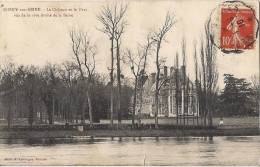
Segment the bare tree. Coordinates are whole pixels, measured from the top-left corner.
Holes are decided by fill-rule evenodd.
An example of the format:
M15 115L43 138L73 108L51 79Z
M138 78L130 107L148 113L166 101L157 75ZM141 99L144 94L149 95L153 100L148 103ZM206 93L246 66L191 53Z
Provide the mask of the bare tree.
M204 43L202 39L201 46L201 54L200 52L201 60L202 81L202 95L201 93L202 99L202 107L204 119L204 124L206 127L207 123L207 119L208 121L208 126L213 126L212 115L216 101L215 97L217 90L217 86L218 74L216 60L216 49L214 46L212 39L214 38L213 34L210 33L210 24L208 20L205 25L205 41Z
M259 113L259 101L260 97L259 90L260 92L259 77L256 75L252 75L250 78L252 85L252 86L254 93L255 104L256 112Z
M121 58L120 50L121 44L121 38L123 33L124 33L127 22L124 20L124 16L126 12L127 6L121 6L120 8L119 17L121 21L120 22L117 27L115 32L116 50L117 69L117 83L118 93L117 91L118 96L117 103L118 119L118 123L121 124L122 114L121 107L121 64L120 66Z
M3 96L5 107L6 105L7 111L5 115L7 120L8 128L8 129L11 128L13 121L14 114L12 108L12 107L14 103L14 95L13 95L16 90L14 82L13 74L14 76L16 69L15 65L11 62L5 63L1 70L1 81L2 83L1 96Z
M136 109L137 99L137 95L138 83L141 75L141 71L143 63L143 62L145 58L144 54L142 54L140 49L139 48L136 54L130 51L130 49L128 49L126 55L127 60L126 61L130 66L131 71L134 76L134 95L133 104L132 109L133 107L132 118L132 125L134 128L135 121Z
M144 85L148 77L146 73L147 59L147 58L150 53L153 42L151 38L150 34L148 34L146 39L146 43L144 45L140 44L138 45L136 54L129 49L127 49L125 60L125 64L129 64L130 66L131 71L134 76L134 92L132 120L132 125L134 125L135 121L136 110L137 108L138 116L138 125L140 128L141 122L141 113L143 101L143 95ZM138 108L137 105L137 99L139 103Z
M195 80L195 87L196 99L195 104L196 114L197 126L199 123L199 103L200 85L198 75L199 75L198 72L199 74L198 64L198 60L197 51L196 46L197 48L197 44L195 41L194 46L194 55L193 53L194 59L194 63L196 64L194 64Z
M97 17L97 18L102 25L103 27L99 30L108 36L110 41L111 41L111 57L110 78L111 89L110 110L110 121L111 125L113 125L114 101L114 93L113 89L114 77L114 53L115 43L113 42L116 42L116 50L117 70L118 92L118 101L117 106L118 114L118 118L119 124L121 121L121 108L120 103L121 89L121 73L120 60L121 62L120 56L120 52L121 38L126 26L126 22L124 19L127 10L127 6L114 4L116 5L112 6L109 6L103 7L100 13Z
M49 124L53 124L54 122L55 105L56 97L56 89L58 77L57 76L57 71L56 66L51 64L47 64L42 71L42 78L41 95L42 101L43 101L45 105L47 110L48 120Z
M175 62L175 74L174 72L175 78L175 91L176 107L176 116L177 126L179 123L179 100L180 96L179 85L179 55L180 54L176 53Z
M185 121L187 109L186 103L187 105L187 96L186 98L187 91L186 93L187 89L186 72L186 63L187 59L186 54L186 42L184 38L183 37L182 44L182 59L181 76L181 99L182 97L181 102L181 109L183 121L183 125L185 125Z
M65 97L67 101L67 107L65 107L65 119L66 123L71 122L72 122L73 118L72 108L73 84L73 79L75 79L77 75L78 72L76 66L73 62L67 61L63 63L62 66L61 70L59 71L60 73L61 78L65 86L66 90L66 97Z
M148 55L151 54L151 49L154 41L151 38L151 34L148 34L146 38L146 43L144 45L140 45L144 59L141 71L140 72L140 78L141 82L140 89L140 96L139 94L140 105L138 111L138 125L140 128L141 122L141 117L143 102L143 97L144 85L147 77L146 70L147 65Z
M35 78L34 74L28 74L28 78L29 86L28 92L27 96L28 94L29 106L28 105L29 114L28 121L30 125L30 127L32 127L34 119L34 97Z
M86 32L71 30L70 32L70 36L72 43L73 56L74 56L77 65L77 69L79 70L83 87L86 94L86 100L84 99L82 110L82 118L83 124L85 121L85 114L86 104L88 104L89 119L91 126L93 122L92 104L90 92L92 85L92 81L95 69L96 63L95 65L96 45L91 42L90 38Z
M153 34L152 38L156 46L156 68L157 72L156 77L155 100L155 107L156 105L155 114L155 125L157 129L158 127L158 120L159 102L159 96L160 72L161 65L160 60L160 51L162 43L165 39L167 34L173 26L175 24L173 16L168 12L165 18L165 20L162 26L155 32Z
M207 116L206 109L206 99L207 101L206 96L206 69L205 65L206 67L205 58L205 52L203 40L201 42L200 54L201 62L201 71L200 78L201 82L200 80L201 86L201 92L200 96L201 102L200 107L201 105L203 120L203 125L206 126L206 114Z

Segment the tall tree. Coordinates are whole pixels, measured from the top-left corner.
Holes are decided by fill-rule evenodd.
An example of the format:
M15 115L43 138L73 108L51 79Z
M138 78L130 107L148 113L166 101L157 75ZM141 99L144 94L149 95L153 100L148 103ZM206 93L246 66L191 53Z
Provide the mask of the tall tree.
M212 115L216 101L215 95L217 91L218 72L217 68L216 59L216 49L213 43L212 39L214 39L214 35L211 32L210 26L210 22L208 20L205 25L205 40L201 40L201 51L200 55L201 59L202 85L202 90L203 90L201 95L202 97L202 107L204 118L204 125L206 126L208 119L208 124L210 127L213 126L212 118L213 116Z
M251 84L252 82L252 87L254 94L253 99L255 99L255 108L257 109L255 109L258 114L259 112L259 108L260 94L260 90L259 77L256 76L258 75L252 75L250 78Z
M224 74L224 79L225 87L223 91L220 96L220 102L221 110L226 112L222 114L226 116L239 115L250 115L253 111L253 102L252 98L253 92L251 86L252 85L243 78L237 78L233 76L235 75L229 74Z
M100 13L97 17L97 18L102 25L103 27L99 30L108 36L110 41L111 41L111 57L110 78L110 82L111 88L110 93L110 121L111 125L113 125L114 111L114 80L114 55L115 41L116 43L116 51L117 69L118 91L117 107L118 113L118 118L119 124L121 121L121 107L120 103L121 89L121 72L120 61L121 61L120 57L120 53L121 37L124 32L126 24L126 21L124 20L127 9L127 6L122 5L118 5L117 2L115 5L103 7Z
M134 126L135 122L136 109L137 99L138 83L141 75L141 71L143 63L143 62L145 58L140 49L138 49L138 53L132 53L128 48L126 55L127 55L127 59L126 64L127 62L130 66L131 71L134 76L134 94L132 114L132 126Z
M139 97L140 105L138 111L138 125L140 128L141 122L141 117L143 102L143 97L144 85L148 76L147 77L146 69L148 61L148 55L151 54L151 49L153 44L153 40L151 38L151 34L149 33L146 38L146 43L144 45L140 45L142 52L141 54L143 55L144 59L141 71L140 72L140 92Z
M66 95L64 98L67 99L64 101L68 102L64 105L66 105L65 110L65 119L66 123L68 122L72 122L73 118L72 108L73 104L73 88L75 84L72 82L76 80L77 74L78 72L76 67L74 63L69 61L67 61L62 64L62 67L59 72L62 80L66 89L62 92L67 94Z
M5 64L4 63L4 67L2 67L1 74L1 94L3 97L4 103L7 109L5 116L6 116L8 127L9 128L12 126L13 120L14 115L12 107L14 103L14 93L16 90L16 88L14 82L14 77L13 77L16 71L16 67L15 66L12 62L9 62Z
M173 17L168 11L163 24L158 30L154 32L152 38L156 46L156 75L155 99L155 108L156 106L155 113L155 125L157 129L158 127L158 120L159 102L159 97L160 79L160 67L161 69L160 52L162 43L165 39L167 34L173 26L175 22Z
M197 126L199 123L199 98L200 88L199 84L200 86L198 75L199 75L198 62L197 50L196 46L197 48L197 44L195 41L194 46L194 52L193 57L194 55L194 60L195 64L194 65L195 81L195 89L196 97L195 104L196 114Z
M29 86L28 93L29 105L28 109L29 111L29 116L28 121L31 127L32 127L34 119L34 99L33 101L34 97L35 78L34 74L29 74L28 77Z
M51 64L47 64L42 70L41 75L42 84L41 89L41 97L46 107L48 118L48 120L49 124L53 124L54 122L55 107L56 95L56 90L58 82L57 71L56 66Z
M185 121L187 110L187 105L186 107L187 102L187 98L186 94L187 96L186 90L187 92L187 88L186 86L188 82L186 78L186 68L187 68L186 66L187 62L186 64L187 59L186 54L186 42L184 38L183 37L182 44L182 59L181 76L181 93L182 91L181 95L182 101L181 107L182 106L181 110L182 110L183 123L185 126Z
M86 94L86 100L85 97L83 101L82 112L82 123L85 123L85 116L86 104L88 104L88 109L90 125L92 125L93 122L92 103L90 91L91 88L93 83L93 78L96 65L95 59L96 51L96 46L90 39L90 38L86 32L81 31L71 30L70 32L70 36L72 44L73 55L76 62L77 68L80 73L81 82L83 90Z
M179 73L179 55L180 54L176 53L175 62L175 66L174 64L175 68L174 76L175 80L175 98L176 102L175 100L176 106L176 116L177 126L179 123L179 103L180 95L179 86L180 88L179 83L179 76L180 78Z

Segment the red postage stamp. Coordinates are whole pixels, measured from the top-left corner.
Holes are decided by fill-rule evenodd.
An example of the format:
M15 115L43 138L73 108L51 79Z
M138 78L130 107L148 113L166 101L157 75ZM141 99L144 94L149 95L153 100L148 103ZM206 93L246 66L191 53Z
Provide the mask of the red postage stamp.
M222 8L221 11L221 30L220 45L222 49L240 50L245 49L252 49L254 48L255 36L255 26L254 11L251 9L234 9Z

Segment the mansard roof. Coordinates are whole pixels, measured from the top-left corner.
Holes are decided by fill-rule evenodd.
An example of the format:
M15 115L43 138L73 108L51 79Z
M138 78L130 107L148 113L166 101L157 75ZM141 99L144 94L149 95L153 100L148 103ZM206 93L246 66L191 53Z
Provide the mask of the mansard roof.
M176 71L178 75L178 81L179 85L183 85L182 81L183 75L183 71L182 73L181 68L177 69L172 67L169 75L162 73L160 75L160 80L159 85L163 84L162 87L164 89L168 89L171 84L172 89L173 88L175 88L176 82ZM156 77L156 73L151 73L146 81L144 85L144 91L149 92L154 92L155 90L156 85L155 81ZM193 85L193 83L187 75L185 76L185 80L186 84L188 81L190 85Z

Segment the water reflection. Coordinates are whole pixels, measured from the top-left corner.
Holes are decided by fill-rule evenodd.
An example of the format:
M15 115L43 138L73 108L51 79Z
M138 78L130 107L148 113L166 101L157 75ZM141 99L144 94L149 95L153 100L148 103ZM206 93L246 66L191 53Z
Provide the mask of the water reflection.
M14 138L0 139L0 144L18 144L39 145L46 145L65 144L82 143L93 144L104 141L108 142L108 138L98 138L93 136L85 137L77 137L77 136L73 138L32 138L16 139ZM118 143L133 142L140 142L144 141L151 140L155 141L156 143L160 143L160 141L167 142L165 141L175 142L175 144L183 145L195 142L207 144L214 144L214 138L217 138L212 136L207 136L209 137L112 137L111 136L110 141L117 141ZM222 137L224 140L232 142L248 142L253 141L255 137L231 136L225 136L227 137ZM219 138L221 137L216 137Z
M41 165L145 165L228 165L258 165L260 152L260 136L250 137L173 137L125 137L103 138L98 138L93 136L86 138L77 137L73 138L53 138L21 139L0 139L0 157L14 157L35 155L36 156L47 159L47 161L43 161ZM7 165L10 163L0 158L0 164ZM26 165L40 165L30 161L30 164L24 164Z
M155 137L156 142L159 142L159 137Z
M30 138L18 139L10 138L4 139L0 139L0 144L9 144L7 145L22 144L32 146L51 146L59 144L76 144L80 143L93 144L100 142L103 142L108 140L105 138L94 138L94 136L90 136L89 138L51 138Z
M138 141L142 141L142 137L138 137Z
M234 142L248 142L249 141L254 139L252 137L244 136L226 136L225 139L226 140Z

